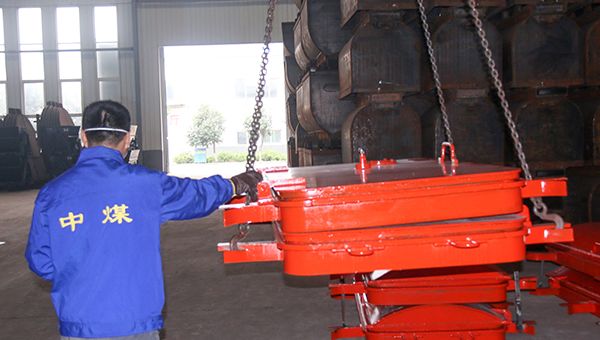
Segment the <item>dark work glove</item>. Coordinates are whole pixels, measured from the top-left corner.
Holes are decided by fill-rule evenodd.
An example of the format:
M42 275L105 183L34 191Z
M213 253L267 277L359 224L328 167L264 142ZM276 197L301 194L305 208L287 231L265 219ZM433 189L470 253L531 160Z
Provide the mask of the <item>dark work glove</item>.
M258 199L257 184L263 180L263 178L261 174L255 171L248 171L234 176L230 179L233 184L234 188L234 195L238 196L240 195L247 194L253 202L257 201Z

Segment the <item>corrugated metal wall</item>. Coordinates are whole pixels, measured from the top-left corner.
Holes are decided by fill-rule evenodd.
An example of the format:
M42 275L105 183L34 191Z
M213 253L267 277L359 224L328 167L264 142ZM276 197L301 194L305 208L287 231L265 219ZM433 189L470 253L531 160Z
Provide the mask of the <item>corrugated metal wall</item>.
M144 152L144 164L156 168L165 168L165 161L163 155L163 128L161 92L161 46L252 43L260 43L264 34L267 5L245 4L229 4L221 2L220 4L188 4L184 3L164 4L139 3L138 11L141 114L142 120L142 136ZM298 11L294 4L280 4L277 8L272 41L281 41L281 21L294 21Z

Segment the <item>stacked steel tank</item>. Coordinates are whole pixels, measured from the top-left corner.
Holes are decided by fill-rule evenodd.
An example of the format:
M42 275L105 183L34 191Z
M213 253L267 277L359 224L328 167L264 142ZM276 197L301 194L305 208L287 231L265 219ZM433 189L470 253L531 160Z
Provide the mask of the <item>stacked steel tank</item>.
M337 67L337 55L345 42L351 35L351 30L340 27L340 6L338 0L326 0L324 1L304 1L300 6L300 13L295 23L284 24L284 40L289 42L286 47L286 83L290 94L288 98L289 128L292 132L290 140L290 166L304 166L341 163L340 135L343 122L354 107L352 102L339 100L339 85Z
M0 125L0 187L22 187L32 183L42 182L46 176L46 169L40 153L40 149L33 126L27 117L22 114L21 110L11 108L4 120Z
M77 159L81 148L79 137L79 126L75 126L69 114L63 107L61 103L49 102L37 118L37 129L35 129L29 119L21 113L20 109L9 109L8 114L0 125L0 188L9 187L26 187L43 183L50 178L56 177L73 165Z
M39 143L42 151L42 155L50 177L56 177L69 168L75 163L78 157L81 147L79 139L79 126L75 126L68 112L63 107L61 103L53 102L47 102L46 106L43 110L37 124L37 130Z
M447 104L450 125L457 150L461 161L502 164L504 160L505 145L504 140L504 123L501 115L489 92L490 84L487 67L481 52L480 44L469 15L464 6L464 1L450 2L455 6L443 6L435 7L430 11L428 16L432 30L432 40L438 65L441 82ZM437 105L422 115L423 131L424 157L437 157L439 146L445 139L439 106ZM486 20L483 25L500 74L502 76L502 39L499 32L493 24ZM495 9L503 6L503 1L487 1L481 3L480 12L484 18ZM424 90L434 89L428 62L424 70Z
M283 32L286 45L286 83L288 92L289 166L305 166L357 161L360 149L364 149L370 159L425 157L438 157L440 143L445 140L439 107L434 96L434 84L415 0L298 0L299 14L295 23L285 23ZM571 197L564 204L558 203L555 208L565 208L567 216L574 222L585 221L591 203L600 201L598 171L600 163L600 14L600 8L588 1L502 0L486 0L478 2L488 40L503 81L525 152L534 176L568 175L572 183ZM460 160L496 164L518 165L478 39L463 0L437 0L426 2L428 19L454 140Z
M497 20L497 26L501 29L504 39L504 51L506 70L504 79L506 85L510 90L511 105L529 163L535 174L548 171L561 170L567 167L584 165L584 153L583 118L579 109L567 96L569 88L578 87L584 84L582 57L583 48L581 31L574 18L564 15L568 7L564 3L528 2L514 6L506 10L507 17Z
M600 221L600 74L600 7L597 0L584 5L580 5L574 13L574 18L580 30L583 46L583 51L581 56L584 85L578 88L570 89L568 97L580 110L584 133L578 132L584 146L583 153L584 166L567 169L566 174L569 180L569 196L565 203L566 216L575 222L581 223L585 222Z

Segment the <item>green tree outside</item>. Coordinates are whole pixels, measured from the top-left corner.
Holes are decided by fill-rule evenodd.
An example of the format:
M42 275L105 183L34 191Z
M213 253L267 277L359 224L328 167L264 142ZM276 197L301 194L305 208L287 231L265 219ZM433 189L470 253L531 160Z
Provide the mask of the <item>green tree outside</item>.
M257 154L259 161L261 158L260 151L262 151L263 146L265 138L271 135L272 127L272 119L270 115L265 115L265 114L261 117L260 124L260 128L259 132L260 136L260 144L258 149L259 153ZM252 128L251 127L253 116L249 114L244 121L244 127L246 131L249 139L251 132Z
M189 144L195 147L207 147L212 144L213 148L213 152L215 152L216 144L221 142L223 133L225 128L224 125L224 118L221 112L213 109L206 105L202 105L193 118L192 125L187 135Z

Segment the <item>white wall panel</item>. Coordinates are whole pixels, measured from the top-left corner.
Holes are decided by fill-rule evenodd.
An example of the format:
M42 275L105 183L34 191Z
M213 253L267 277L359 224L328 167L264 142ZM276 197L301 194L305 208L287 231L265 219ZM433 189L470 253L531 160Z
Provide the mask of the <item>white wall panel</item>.
M192 4L184 4L180 3L170 5L140 4L138 10L140 81L143 149L147 152L159 152L163 147L162 129L161 78L161 69L160 51L163 46L186 45L222 44L247 43L260 43L263 39L267 5L233 5L221 3L220 5ZM276 10L273 37L273 41L281 42L281 22L295 20L298 11L294 4L279 4ZM158 168L159 164L148 164Z

